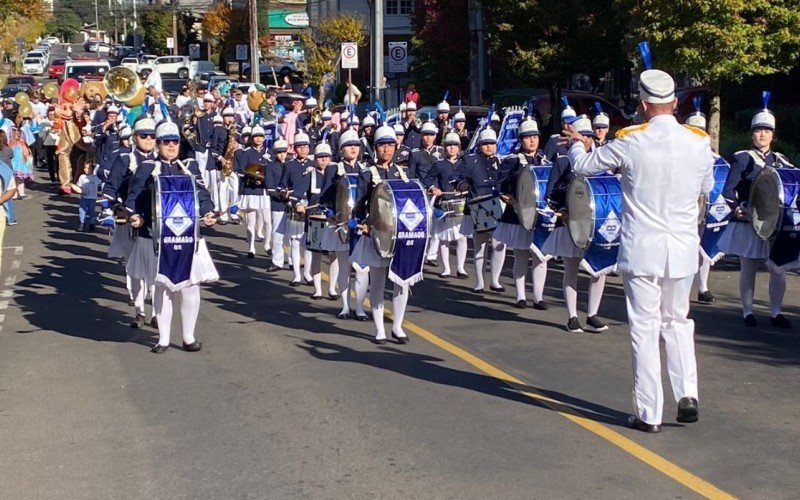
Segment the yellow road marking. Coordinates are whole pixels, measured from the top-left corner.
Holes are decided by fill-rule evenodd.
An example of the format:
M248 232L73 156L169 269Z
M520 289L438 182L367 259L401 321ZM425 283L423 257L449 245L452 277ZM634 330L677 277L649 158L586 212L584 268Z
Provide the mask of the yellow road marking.
M404 329L413 333L462 360L482 372L508 385L524 395L548 407L579 426L605 440L702 496L714 499L732 499L737 498L674 463L615 431L601 423L586 417L564 402L551 398L532 390L524 382L426 329L407 320L402 323ZM326 273L322 273L323 279L326 283L330 279ZM392 312L385 308L385 314L391 318Z

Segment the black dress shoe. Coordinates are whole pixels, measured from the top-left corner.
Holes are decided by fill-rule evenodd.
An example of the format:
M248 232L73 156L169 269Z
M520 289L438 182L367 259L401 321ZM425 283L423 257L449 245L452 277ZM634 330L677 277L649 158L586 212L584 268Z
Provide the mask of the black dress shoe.
M533 306L534 309L539 310L547 310L550 308L544 300L537 302L534 301Z
M677 422L684 423L692 423L698 421L699 412L697 399L690 397L685 397L680 399L678 405Z
M350 317L350 313L346 313L340 312L337 317L339 318L337 319L343 320L347 319Z
M306 285L309 286L314 286L314 284L313 279L311 280L304 280Z
M630 428L644 432L649 433L657 433L661 431L660 425L656 425L648 424L637 417L631 415L628 419L627 423Z
M247 258L251 259L255 258L255 254L252 252L248 252L247 254Z
M743 321L745 325L745 326L752 327L757 327L758 323L756 317L752 314L748 314L748 315L744 317Z
M490 289L491 291L501 293L505 291L505 288L502 286L496 287L492 285L490 285Z
M450 278L452 276L449 274L442 273L438 275L440 278L445 279L445 280Z
M337 294L329 294L327 298L329 299L327 300L335 301L339 299L341 295Z
M410 339L406 336L400 336L396 335L394 331L391 332L392 337L396 340L398 344L402 344L404 345L409 343Z
M369 318L368 316L364 315L357 315L356 313L355 318L358 321L364 322L368 320Z
M709 304L715 302L715 296L709 291L705 291L707 292L698 292L697 301L701 303L707 303Z
M321 295L317 295L313 294L309 297L311 297L311 299L317 301L322 299L323 297Z
M387 343L388 342L386 338L380 338L382 339L374 338L373 337L372 342L375 344L379 345L383 345Z
M479 295L483 295L484 293L484 289L482 288L476 288L472 290L472 292Z
M274 272L282 270L282 268L277 266L273 264L274 265L270 265L266 270L266 272Z
M425 265L428 266L434 266L432 267L438 266L438 264L436 260L425 259Z
M526 305L526 300L521 299L517 301L514 306L517 308L522 309L526 308L527 304Z
M571 317L568 321L566 328L567 331L571 333L583 333L584 331L577 317Z
M135 304L133 300L129 300L128 302L128 306L134 306Z
M151 352L153 353L157 353L158 354L166 352L168 350L169 346L165 346L157 344L151 348Z
M790 321L782 314L778 314L777 316L771 318L770 321L771 324L776 327L786 329L790 329L792 325Z
M599 333L609 329L608 325L603 322L597 315L593 315L595 316L588 317L586 323L587 330L594 333Z
M157 317L152 317L149 323L149 326L153 328L158 329Z
M265 254L268 259L271 259L273 255L272 251L270 250L266 250L266 254ZM263 238L262 240L259 241L263 241Z
M188 351L189 352L196 352L201 350L202 348L202 343L196 341L190 344L183 343L184 350Z
M135 319L130 323L130 327L136 329L142 328L145 322L145 317L142 315L137 315Z
M301 282L299 281L292 281L290 284L291 287L296 287L300 286Z
M459 272L458 271L456 277L459 279L466 279L470 276L467 273Z

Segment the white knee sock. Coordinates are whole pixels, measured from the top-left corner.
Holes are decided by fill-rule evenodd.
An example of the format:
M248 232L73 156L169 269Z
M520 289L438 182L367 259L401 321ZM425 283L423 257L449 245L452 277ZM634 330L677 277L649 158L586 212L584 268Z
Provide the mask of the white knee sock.
M181 318L183 341L186 344L191 344L195 342L195 329L200 307L200 287L197 285L192 285L181 290Z
M786 274L784 273L774 271L770 271L769 286L769 294L771 310L771 316L774 317L781 313L782 305L785 294L787 282Z
M132 283L133 281L130 276L126 272L126 288L129 294L129 298L132 302L135 298L135 296L133 292L133 285Z
M588 298L587 315L590 317L597 315L604 291L606 276L603 275L597 278L590 278L588 293Z
M298 282L302 280L301 271L300 244L300 240L297 238L291 238L290 242L292 265L293 270L294 274L294 281Z
M314 296L322 296L322 285L321 268L322 254L319 252L314 252L306 251L306 256L305 269L309 270L314 286Z
M384 322L384 290L386 279L386 268L371 268L369 272L370 284L370 294L371 309L376 330L376 339L385 339L386 337Z
M699 266L697 275L698 283L698 292L703 293L709 291L708 285L708 281L711 267L711 263L708 259L701 257L701 262Z
M430 244L427 250L426 260L430 260L435 261L437 257L437 250L439 246L440 242L438 238L435 234L431 236L429 243Z
M468 249L468 241L467 237L462 237L457 240L456 252L457 260L457 272L464 274L466 274L465 266Z
M364 306L369 288L370 280L370 273L365 271L355 271L355 294L356 296L355 309L357 316L366 316Z
M340 314L348 315L350 312L349 300L350 288L350 269L347 251L336 251L335 253L338 270L337 280L336 280L338 289L342 302L342 309Z
M506 245L497 241L497 240L492 239L492 248L493 250L491 258L491 285L497 287L501 286L499 282L500 275L502 271L505 260L506 252Z
M450 253L449 242L441 241L439 248L441 260L442 269L442 273L446 275L450 275L451 271L450 266Z
M740 277L739 282L740 294L743 310L743 317L753 313L754 292L756 275L760 261L756 259L752 259L740 257Z
M248 240L249 244L249 253L255 253L255 244L257 221L257 215L256 211L252 210L247 210L245 215L247 235Z
M173 310L172 298L172 293L164 287L157 287L153 299L158 327L159 339L158 344L164 346L169 346L170 342L170 333Z
M576 258L571 258L563 257L564 271L562 285L565 300L568 312L569 318L577 317L577 278L580 259Z
M536 255L532 255L532 273L533 295L533 300L537 303L543 301L543 294L546 283L547 273L547 261L541 261Z
M397 337L405 337L406 335L402 327L406 310L409 294L408 287L403 287L395 283L393 287L393 323L392 330Z
M525 277L526 278L531 251L527 250L514 249L514 258L513 275L515 283L517 301L526 299Z
M134 300L135 315L140 316L138 315L145 316L145 301L147 293L147 288L144 284L144 281L139 279L131 279L131 290Z
M340 270L340 261L337 253L333 252L329 252L330 263L329 266L329 277L328 286L329 290L328 292L331 297L337 294L337 288L338 280L340 272L346 272L346 268L345 270ZM339 293L342 293L340 288Z
M312 261L312 253L309 249L305 249L304 254L304 263L303 267L304 273L304 278L309 282L312 278L310 268L310 264ZM303 237L303 241L306 239Z
M476 289L484 290L485 286L484 279L485 255L486 249L488 242L485 241L481 242L478 238L474 238L474 257L475 263L476 285Z

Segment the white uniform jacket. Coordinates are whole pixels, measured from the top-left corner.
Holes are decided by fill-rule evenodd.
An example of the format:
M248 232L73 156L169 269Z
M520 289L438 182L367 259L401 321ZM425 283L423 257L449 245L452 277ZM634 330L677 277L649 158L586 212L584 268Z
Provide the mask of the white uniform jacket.
M650 276L662 278L681 278L695 274L698 268L698 198L701 193L709 194L713 186L713 169L714 159L707 134L698 129L679 125L673 115L658 115L647 123L622 129L616 135L616 140L587 154L582 143L576 143L570 148L568 156L576 174L595 175L611 169L620 174L623 193L621 239L618 264L621 271L636 276Z

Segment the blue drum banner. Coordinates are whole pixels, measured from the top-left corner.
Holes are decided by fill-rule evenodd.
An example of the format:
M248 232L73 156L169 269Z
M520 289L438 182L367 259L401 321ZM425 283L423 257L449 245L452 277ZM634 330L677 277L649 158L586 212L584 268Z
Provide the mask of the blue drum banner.
M398 214L396 231L395 252L390 265L389 279L393 282L403 286L412 285L423 279L423 266L429 232L429 212L424 190L416 182L408 183L401 181L387 181L392 183L392 191Z
M518 134L520 125L525 116L524 110L509 110L503 120L497 141L497 155L503 157L514 153L517 149L519 142Z
M537 218L533 233L533 240L531 250L542 260L546 257L540 250L546 240L555 228L556 220L555 213L548 205L546 198L547 183L552 169L552 165L548 164L533 168L537 178L539 193L539 198L537 201Z
M723 197L722 192L730 170L730 166L724 158L718 156L713 168L714 186L708 197L709 202L705 225L701 239L701 252L704 258L714 263L724 255L719 249L718 244L719 240L731 218L731 209Z
M594 276L602 275L614 269L617 263L621 232L622 196L620 181L613 175L602 175L586 178L590 186L595 206L595 228L593 240L584 255L582 265L585 270Z
M274 143L277 139L277 122L273 121L270 121L265 123L263 127L265 132L265 136L264 145L267 150L272 150Z
M190 280L193 260L197 242L197 201L193 176L187 175L176 175L172 176L157 176L158 189L155 194L158 198L157 202L160 206L160 213L153 213L154 222L159 228L158 234L157 271L156 282L165 285L171 290L179 289L187 284Z
M800 191L800 169L780 168L775 169L780 179L783 198L782 216L780 222L780 229L776 237L771 243L768 265L784 270L796 269L800 267L800 205L798 198Z

